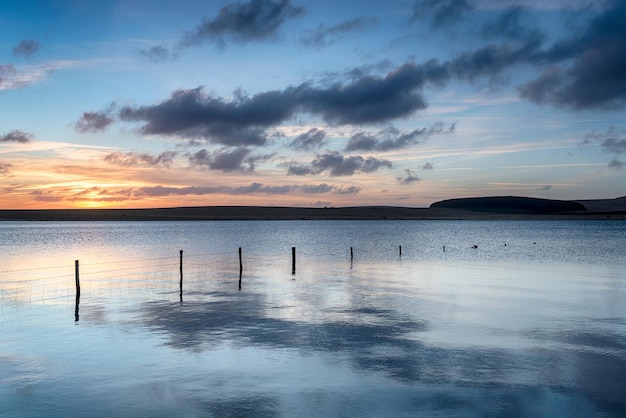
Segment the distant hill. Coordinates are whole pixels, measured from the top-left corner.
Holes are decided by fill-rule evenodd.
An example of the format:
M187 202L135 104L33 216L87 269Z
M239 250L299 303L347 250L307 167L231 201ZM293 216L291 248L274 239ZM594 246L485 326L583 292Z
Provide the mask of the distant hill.
M525 197L507 196L495 196L493 197L486 197L466 198L450 199L436 202L430 205L430 208L448 208L492 212L519 213L548 213L578 211L585 211L586 207L579 202Z

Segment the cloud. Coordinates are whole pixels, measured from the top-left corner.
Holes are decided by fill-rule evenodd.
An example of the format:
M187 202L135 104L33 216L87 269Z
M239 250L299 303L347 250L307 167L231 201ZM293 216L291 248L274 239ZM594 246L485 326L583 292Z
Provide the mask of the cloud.
M608 167L611 169L617 170L621 170L626 168L626 163L624 162L618 161L617 159L613 159L608 163Z
M331 186L325 183L317 185L283 185L277 186L264 184L255 182L248 185L235 187L231 186L206 186L172 187L158 186L127 189L116 192L116 194L130 198L151 197L179 196L186 195L206 195L217 194L240 195L260 194L273 195L283 195L295 193L316 194L359 194L360 188L352 186L353 187L343 188L336 186Z
M29 66L22 68L18 71L14 65L10 64L0 64L0 90L9 90L23 88L44 80L56 69L55 65L44 65L35 67Z
M485 38L500 37L513 40L530 40L542 38L544 36L541 30L524 21L525 15L525 8L517 4L511 6L503 12L498 18L489 21L484 24L481 29L481 33Z
M605 132L598 132L594 131L586 134L582 143L582 145L587 145L595 143L601 146L605 151L616 155L626 153L626 132L611 125Z
M626 50L623 46L626 42L626 3L622 0L609 0L608 6L592 19L582 33L557 42L548 49L537 55L537 59L549 64L538 77L520 86L520 96L540 104L550 104L560 107L575 109L612 108L623 107L626 101Z
M206 167L213 170L219 170L224 172L239 171L246 173L253 172L257 163L268 160L273 155L250 155L250 149L239 147L240 148L230 149L223 148L214 152L208 152L205 148L189 156L190 163L195 166Z
M6 83L13 77L14 77L17 72L15 68L12 64L0 64L0 87L1 87Z
M35 201L44 202L59 202L65 199L65 196L61 195L56 195L48 193L44 191L39 190L35 190L30 193L34 198Z
M621 154L626 152L626 139L606 138L602 143L602 147L610 152L617 154Z
M614 126L611 126L604 132L593 131L586 134L581 142L581 146L595 145L600 146L602 150L612 155L613 157L611 161L609 161L608 166L611 169L620 170L626 167L626 163L619 161L617 156L626 153L626 133L625 131Z
M313 88L303 84L299 90L300 105L308 112L322 116L327 122L336 125L378 123L408 116L418 110L425 109L427 104L421 93L421 89L427 82L432 80L428 64L424 66L410 63L404 65L382 77L364 76L346 85L337 83L325 88Z
M162 166L169 167L173 160L177 156L177 152L171 151L166 151L156 155L152 155L147 153L119 152L110 153L103 157L103 160L112 164L126 167L143 165L154 166Z
M430 127L418 129L408 132L403 132L394 127L389 127L379 132L377 136L371 136L364 132L359 132L353 135L348 142L344 150L348 152L360 150L361 151L387 151L406 148L413 145L418 144L423 140L437 134L450 133L454 132L455 128L455 124L447 126L442 122L437 122Z
M81 133L89 133L103 132L115 121L108 112L97 112L87 111L89 112L84 112L74 126L77 131Z
M305 83L279 91L262 92L250 97L237 91L234 99L228 100L205 93L203 87L186 90L176 90L170 98L156 105L135 107L127 106L120 110L119 118L124 121L145 123L139 128L143 134L173 135L196 138L203 138L211 142L231 146L264 145L267 141L266 128L277 125L292 118L297 112L320 116L329 123L336 125L378 123L410 115L417 110L426 108L426 104L419 90L433 75L428 74L428 66L417 66L413 64L407 64L383 77L365 76L347 85L335 84L324 87L315 87ZM89 114L97 121L98 113Z
M422 181L421 180L412 170L406 169L405 170L405 177L398 177L396 178L399 184L404 185L409 185L418 182Z
M229 100L204 91L203 87L173 92L170 98L154 105L126 106L117 115L122 121L142 123L139 129L141 133L182 137L188 139L202 139L210 143L236 147L261 146L269 142L267 130L300 115L315 116L332 126L378 124L408 117L428 106L423 93L425 87L442 87L453 80L474 82L479 79L498 80L507 71L513 68L536 69L540 74L518 86L519 96L533 102L549 104L559 107L580 109L622 106L626 101L626 27L622 23L626 17L626 2L610 1L608 8L600 9L584 31L547 45L545 36L521 20L521 9L510 8L484 32L504 36L505 42L498 44L491 43L459 54L445 61L431 60L421 63L408 62L383 75L371 75L358 71L346 80L326 80L321 85L308 82L278 90L267 91L248 96L239 91ZM411 142L410 138L381 138L362 138L355 138L349 149L378 149L386 147L400 147ZM415 2L417 10L430 8L447 17L451 11L466 10L472 5L468 2L438 1ZM255 9L266 3L281 9L291 7L288 2L275 3L259 1L236 6L227 6L223 16L235 15L235 9ZM513 26L508 30L501 26L507 22Z
M8 175L12 166L10 163L0 163L0 176L4 176Z
M27 133L20 130L14 130L10 132L1 136L0 137L0 142L28 143L32 140L34 134Z
M194 46L206 42L212 42L222 47L226 45L226 38L231 38L237 42L244 43L252 41L268 40L276 37L280 29L288 20L304 14L304 8L292 6L289 0L251 0L246 3L235 3L226 5L220 10L219 15L212 19L205 17L195 29L184 36L180 41L180 47Z
M264 128L277 124L289 118L293 111L293 101L289 92L278 92L272 91L258 94L250 98L239 93L234 100L228 101L204 92L202 87L189 90L176 90L170 98L156 105L135 107L126 106L119 111L119 118L124 121L143 121L140 131L145 134L172 135L195 138L203 138L210 142L231 146L263 145L268 141Z
M13 49L13 54L16 56L20 56L29 57L37 53L40 48L40 44L33 39L29 40L23 40L17 45Z
M172 52L166 47L161 45L157 45L152 47L148 49L143 49L139 50L139 54L144 57L151 61L156 62L162 62L171 60L176 58L176 54Z
M433 170L434 170L434 165L432 163L428 162L422 166L422 171Z
M442 27L460 20L463 14L470 12L474 9L473 1L467 0L416 0L413 6L412 13L412 19L417 20L423 18L430 18L432 27L437 28Z
M553 189L553 186L551 185L546 185L537 189L539 191L548 191Z
M320 148L326 144L326 132L317 128L313 128L308 131L296 137L289 145L289 147L297 149L304 150L316 149Z
M374 172L383 168L392 168L392 163L387 160L370 157L365 158L361 156L350 156L346 157L336 151L328 151L323 154L316 154L315 159L309 164L304 164L293 161L283 164L287 169L289 175L313 175L328 172L330 176L346 176L353 175L357 173L367 173Z
M307 46L318 48L329 46L345 35L354 32L361 32L367 30L376 24L377 19L371 18L360 17L337 24L329 27L324 24L319 24L315 29L307 31L305 35L302 36L301 43Z

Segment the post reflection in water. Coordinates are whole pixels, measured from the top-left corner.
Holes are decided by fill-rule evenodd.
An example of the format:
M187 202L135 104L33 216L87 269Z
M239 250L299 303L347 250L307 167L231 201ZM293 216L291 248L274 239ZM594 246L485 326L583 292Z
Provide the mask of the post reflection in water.
M75 298L75 322L77 323L79 320L79 308L80 298L80 294L81 293L77 292Z

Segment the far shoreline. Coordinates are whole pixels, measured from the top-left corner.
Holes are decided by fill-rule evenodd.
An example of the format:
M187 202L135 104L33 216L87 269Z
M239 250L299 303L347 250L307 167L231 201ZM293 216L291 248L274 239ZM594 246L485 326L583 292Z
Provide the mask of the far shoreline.
M327 208L259 206L216 206L134 209L55 209L33 210L0 210L0 221L212 221L259 220L263 221L276 220L626 220L626 208L622 204L616 205L614 200L605 200L581 201L588 209L584 211L540 213L493 211L482 211L446 208L419 208L388 206L331 207Z

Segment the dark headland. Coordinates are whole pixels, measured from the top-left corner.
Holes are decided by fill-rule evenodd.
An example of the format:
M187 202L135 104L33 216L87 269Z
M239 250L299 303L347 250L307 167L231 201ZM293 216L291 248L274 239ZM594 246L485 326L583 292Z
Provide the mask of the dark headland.
M0 210L0 221L94 221L223 220L416 220L424 219L439 220L453 219L468 220L513 219L612 219L626 220L626 196L614 199L566 201L508 196L510 197L492 197L453 199L433 203L429 208L419 208L388 206L366 206L321 208L305 207L245 206L217 206L135 209L61 209L39 210Z

